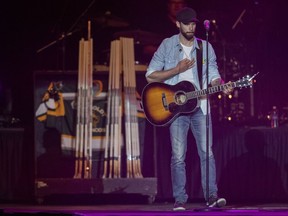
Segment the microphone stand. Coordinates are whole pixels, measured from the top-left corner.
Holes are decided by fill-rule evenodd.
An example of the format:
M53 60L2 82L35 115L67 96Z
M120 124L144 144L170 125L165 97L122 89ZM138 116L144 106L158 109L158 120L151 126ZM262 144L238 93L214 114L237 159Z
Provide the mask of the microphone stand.
M206 90L207 88L206 97L206 198L208 203L209 197L209 140L209 124L210 126L209 117L209 94L208 90L209 76L209 67L208 48L208 44L209 28L206 28Z
M75 31L61 34L61 36L59 36L59 38L55 40L44 46L36 51L38 55L38 53L40 53L48 48L53 45L61 41L62 41L62 45L61 49L62 53L62 70L64 73L65 69L66 66L65 65L66 47L66 38L71 36L72 35L76 32L80 30L76 29Z
M212 211L221 209L219 208L215 208L209 207L209 182L210 178L209 173L209 152L210 154L209 147L209 142L210 144L209 135L209 130L210 120L209 115L210 117L209 110L209 94L208 90L209 76L209 58L208 53L209 25L211 24L205 24L205 21L204 24L206 32L206 56L206 100L206 199L207 199L206 203L206 207L202 209L195 209L195 211Z
M80 31L80 29L75 28L77 24L78 24L81 19L93 5L95 2L95 0L92 0L88 6L77 19L74 23L69 29L67 32L68 33L63 33L55 40L49 43L36 51L37 54L40 53L45 50L51 46L58 43L58 42L62 41L62 71L65 72L66 63L65 59L66 53L66 38L71 36L72 35L76 32Z

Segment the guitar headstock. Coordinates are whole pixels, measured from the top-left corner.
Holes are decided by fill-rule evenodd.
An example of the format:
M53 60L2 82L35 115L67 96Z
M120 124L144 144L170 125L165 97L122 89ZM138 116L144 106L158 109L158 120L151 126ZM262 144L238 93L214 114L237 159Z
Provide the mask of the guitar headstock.
M256 75L258 75L259 72L253 75L254 76L247 75L241 78L234 83L236 83L236 87L242 88L245 87L252 87L253 83L253 80Z

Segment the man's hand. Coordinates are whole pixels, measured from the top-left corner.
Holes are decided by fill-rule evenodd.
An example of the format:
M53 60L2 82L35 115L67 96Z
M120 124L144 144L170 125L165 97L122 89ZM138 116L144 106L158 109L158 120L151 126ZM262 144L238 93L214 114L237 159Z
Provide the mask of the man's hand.
M225 84L223 92L224 94L228 95L233 92L233 88L231 84L233 83L230 81L229 82Z
M178 73L181 73L191 68L195 65L195 61L194 57L192 60L190 60L186 58L178 62L177 66L176 66L178 69Z
M225 84L223 92L224 94L228 95L233 92L232 82L230 80L229 82ZM219 78L214 80L211 82L212 87L213 86L217 86L225 83L224 82L222 79Z

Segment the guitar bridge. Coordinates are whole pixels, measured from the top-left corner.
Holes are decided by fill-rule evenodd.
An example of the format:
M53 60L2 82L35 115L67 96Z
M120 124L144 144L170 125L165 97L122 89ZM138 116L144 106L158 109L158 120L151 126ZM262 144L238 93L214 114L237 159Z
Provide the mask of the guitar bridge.
M165 94L165 93L162 93L162 102L163 106L167 112L168 108L167 100Z

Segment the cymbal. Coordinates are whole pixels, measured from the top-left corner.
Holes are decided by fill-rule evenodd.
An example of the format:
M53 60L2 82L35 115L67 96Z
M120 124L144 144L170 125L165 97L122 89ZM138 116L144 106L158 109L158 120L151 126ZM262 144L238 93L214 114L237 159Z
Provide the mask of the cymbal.
M158 45L162 42L163 38L162 36L155 33L137 29L138 30L123 31L117 32L114 34L114 38L124 37L128 37L133 38L135 43L137 44L148 45Z
M128 27L130 25L127 21L112 14L111 13L110 11L106 11L103 15L96 17L93 19L96 23L97 24L101 25L103 27Z

